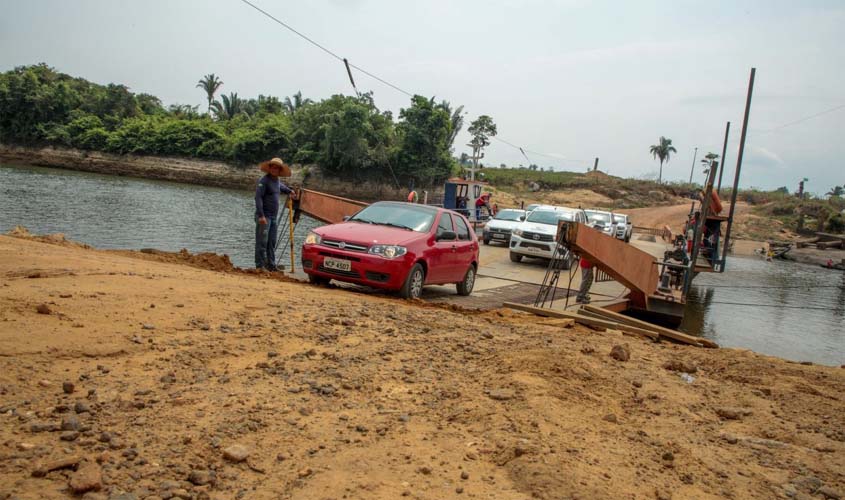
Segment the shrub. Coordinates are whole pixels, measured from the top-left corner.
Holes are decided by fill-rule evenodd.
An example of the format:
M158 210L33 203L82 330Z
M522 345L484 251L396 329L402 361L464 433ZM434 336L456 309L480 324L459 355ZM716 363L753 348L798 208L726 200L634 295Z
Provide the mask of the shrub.
M111 134L103 128L93 128L85 131L73 139L73 145L78 148L90 150L104 150L107 144Z
M826 225L826 230L833 233L840 233L845 232L845 218L842 214L838 214L829 218Z

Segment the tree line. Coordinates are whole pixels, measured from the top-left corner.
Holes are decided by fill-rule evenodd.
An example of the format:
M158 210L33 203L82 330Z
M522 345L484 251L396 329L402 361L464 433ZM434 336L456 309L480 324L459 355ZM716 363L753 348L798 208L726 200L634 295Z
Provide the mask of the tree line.
M45 64L16 67L0 75L0 142L27 145L55 145L120 154L163 155L219 160L242 166L253 164L277 155L289 162L319 165L326 174L350 180L376 179L404 185L412 181L419 185L438 183L453 174L458 166L452 155L454 140L463 125L462 105L454 109L449 102L415 95L395 120L392 112L378 110L371 93L354 96L337 95L318 101L303 98L300 92L282 100L272 95L246 99L233 92L215 98L223 84L218 76L209 73L196 85L206 92L207 110L202 112L195 106L177 104L165 107L157 96L131 92L127 86L116 84L102 85L58 72Z

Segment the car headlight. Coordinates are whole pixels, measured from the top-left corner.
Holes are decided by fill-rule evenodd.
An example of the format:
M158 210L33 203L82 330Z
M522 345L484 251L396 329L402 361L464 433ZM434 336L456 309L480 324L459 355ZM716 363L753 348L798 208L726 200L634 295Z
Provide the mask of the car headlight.
M321 236L318 234L312 231L310 231L307 235L304 242L306 244L320 244L321 242Z
M390 259L396 258L405 255L407 252L407 248L402 246L392 245L374 245L369 248L368 253L381 256L385 258Z
M491 230L490 229L489 227L485 225L483 228L483 233L487 233Z
M511 232L514 234L518 236L522 236L523 232L521 229L515 229Z

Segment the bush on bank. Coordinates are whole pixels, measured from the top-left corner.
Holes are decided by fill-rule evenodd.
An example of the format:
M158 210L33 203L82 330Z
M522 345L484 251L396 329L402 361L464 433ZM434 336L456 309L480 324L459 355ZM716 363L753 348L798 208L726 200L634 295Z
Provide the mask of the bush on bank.
M175 105L165 108L159 99L149 94L135 94L124 85L101 85L60 73L45 64L19 67L0 74L0 142L28 145L56 145L121 154L162 155L210 159L245 166L276 156L297 162L319 164L324 172L343 179L358 180L375 179L404 184L412 180L418 184L437 184L451 175L455 163L451 156L451 107L416 95L397 123L390 112L382 112L376 107L371 94L356 96L335 95L320 102L305 100L295 107L283 106L278 98L264 96L244 101L232 93L223 100L228 107L215 115L199 113L196 107Z

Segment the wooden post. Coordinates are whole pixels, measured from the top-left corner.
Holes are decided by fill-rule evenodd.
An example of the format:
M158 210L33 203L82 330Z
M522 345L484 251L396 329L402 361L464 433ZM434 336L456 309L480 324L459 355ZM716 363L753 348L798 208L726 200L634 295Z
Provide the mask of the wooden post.
M720 273L725 271L727 253L729 248L730 238L737 197L738 186L741 170L750 112L751 103L756 72L756 67L751 69L742 128L734 181L725 239L723 244L724 248Z
M288 207L289 219L290 252L290 259L291 263L290 272L293 273L295 269L295 258L294 249L295 247L294 240L293 201L289 196L287 202Z
M696 263L698 256L700 244L702 240L710 204L715 176L718 165L716 161L712 161L700 206L700 215L695 228L690 259L691 259L690 266L686 276L683 292L683 296L685 299L695 273Z
M721 195L721 189L722 177L726 160L725 156L726 154L726 149L729 135L730 127L730 121L728 121L726 125L725 134L723 145L719 175L717 191L717 194Z

